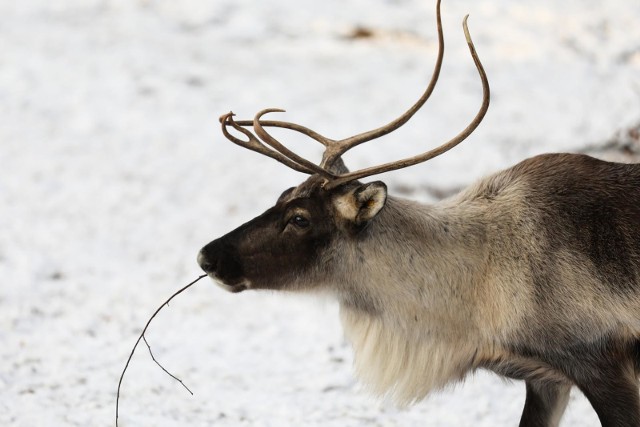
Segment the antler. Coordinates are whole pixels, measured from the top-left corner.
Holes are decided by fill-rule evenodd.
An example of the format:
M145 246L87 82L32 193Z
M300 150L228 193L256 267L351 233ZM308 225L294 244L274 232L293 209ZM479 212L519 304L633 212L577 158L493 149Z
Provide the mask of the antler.
M232 112L221 117L222 130L225 137L237 144L270 157L298 171L309 174L319 174L327 180L325 188L329 189L360 178L403 168L424 162L446 152L460 143L474 131L483 119L488 109L490 98L490 90L486 74L478 57L467 26L468 14L463 21L463 28L469 49L482 82L483 100L480 109L468 126L452 139L438 147L416 156L344 174L335 174L329 170L345 152L358 145L385 135L397 129L407 122L425 103L431 95L436 85L440 72L444 51L444 41L440 10L440 0L438 0L436 8L438 39L438 55L430 82L419 100L399 117L384 126L340 140L334 140L321 135L314 131L298 124L282 121L269 121L260 119L267 113L285 111L278 109L266 109L258 112L252 121L234 121ZM277 127L291 130L304 134L326 146L321 164L319 166L295 154L266 132L264 127ZM231 135L226 128L228 124L248 137L249 141L244 141ZM256 136L242 126L253 126Z

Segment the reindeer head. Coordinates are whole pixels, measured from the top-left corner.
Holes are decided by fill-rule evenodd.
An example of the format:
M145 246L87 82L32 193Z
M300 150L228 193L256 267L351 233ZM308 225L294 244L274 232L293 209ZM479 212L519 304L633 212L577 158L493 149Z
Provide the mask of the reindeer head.
M387 199L386 186L381 182L362 184L358 180L365 177L399 169L427 161L451 149L469 136L481 122L489 106L489 87L487 78L470 36L465 17L463 27L469 48L482 82L483 90L483 101L478 113L468 126L452 139L438 147L413 157L351 172L343 164L341 156L355 146L388 134L406 123L425 103L435 88L442 64L444 43L440 12L440 0L436 12L439 47L438 54L433 74L427 88L417 102L402 115L385 126L340 140L329 139L303 126L288 122L263 120L264 114L284 111L279 109L266 109L257 113L252 121L235 121L231 112L221 117L222 131L226 138L239 145L272 158L298 171L311 175L304 183L283 193L274 206L261 215L202 248L198 256L198 262L204 271L230 291L237 292L250 288L283 289L308 288L337 280L339 269L349 269L343 265L345 247L352 247L358 240L367 238L367 225L376 218L383 208ZM291 151L267 132L264 127L286 128L304 134L324 145L325 149L321 163L317 165ZM244 140L229 133L229 126L248 138ZM245 127L253 127L253 133Z

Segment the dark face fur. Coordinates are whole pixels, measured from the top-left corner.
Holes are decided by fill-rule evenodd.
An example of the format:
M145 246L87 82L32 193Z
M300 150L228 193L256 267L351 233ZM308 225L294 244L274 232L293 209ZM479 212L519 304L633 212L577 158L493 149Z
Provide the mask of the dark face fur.
M221 282L228 289L236 293L248 288L275 289L293 281L298 276L305 274L315 263L320 253L330 242L334 227L326 206L326 195L319 191L312 195L287 200L293 188L284 192L274 207L228 234L206 245L200 252L198 260L203 270L213 278Z
M198 262L203 270L226 289L232 292L240 292L246 289L297 289L311 286L320 282L322 274L329 268L323 257L332 243L345 229L356 227L376 215L386 201L386 188L383 183L361 184L353 183L327 191L313 179L298 187L287 190L280 197L275 206L235 230L203 247L198 256ZM336 212L336 203L352 205L355 218L347 218Z

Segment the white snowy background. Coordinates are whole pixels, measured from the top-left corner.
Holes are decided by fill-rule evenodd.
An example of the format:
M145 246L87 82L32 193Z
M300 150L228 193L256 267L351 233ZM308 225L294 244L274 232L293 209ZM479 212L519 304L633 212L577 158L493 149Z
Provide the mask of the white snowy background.
M428 0L181 0L0 0L0 426L114 426L116 384L132 345L148 317L168 296L200 274L195 260L198 248L267 209L282 191L305 178L269 159L232 145L221 136L217 118L231 109L244 119L265 107L287 108L278 118L298 122L337 138L386 123L415 101L428 81L436 55L434 1ZM640 121L640 0L444 0L443 15L447 48L440 83L428 105L404 128L347 155L348 165L359 168L423 151L454 135L471 119L480 103L480 84L464 42L460 21L470 12L469 26L492 85L492 104L484 123L462 146L427 164L382 176L393 193L430 202L483 176L534 154L551 151L578 151L606 144L616 136L631 139ZM147 336L157 358L195 392L193 397L155 365L141 344L123 382L120 426L516 426L524 399L524 384L506 382L491 374L481 372L409 409L400 410L367 394L352 376L350 348L343 338L334 301L271 293L228 294L205 279L167 306L152 324ZM562 426L597 426L597 417L578 391L574 392ZM318 160L321 148L297 136L279 131L278 135L302 154ZM358 28L370 30L372 37L354 38Z

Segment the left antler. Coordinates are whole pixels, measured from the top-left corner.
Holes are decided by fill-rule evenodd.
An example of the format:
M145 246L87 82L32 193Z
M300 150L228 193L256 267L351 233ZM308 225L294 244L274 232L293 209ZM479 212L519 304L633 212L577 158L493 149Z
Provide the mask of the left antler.
M487 76L478 57L467 26L468 14L463 21L463 28L469 49L482 82L483 100L480 109L468 126L453 138L440 146L416 156L352 172L337 174L331 172L331 168L345 152L358 145L385 135L397 129L407 122L425 103L431 95L436 85L440 72L444 51L444 40L442 28L439 0L436 9L437 25L439 48L436 62L430 82L422 95L415 104L399 117L384 126L340 140L335 140L325 137L306 127L291 122L261 120L266 113L285 111L278 109L266 109L258 112L252 121L234 121L232 112L221 117L222 130L225 137L237 144L270 157L298 171L309 174L317 174L328 180L324 188L332 188L357 179L403 168L427 161L451 149L467 138L478 126L488 110L490 99L490 90ZM321 164L317 165L299 156L284 146L266 131L264 127L275 127L293 130L308 136L324 145L325 150ZM231 135L227 129L229 125L249 138L245 141ZM243 127L252 125L255 135Z

